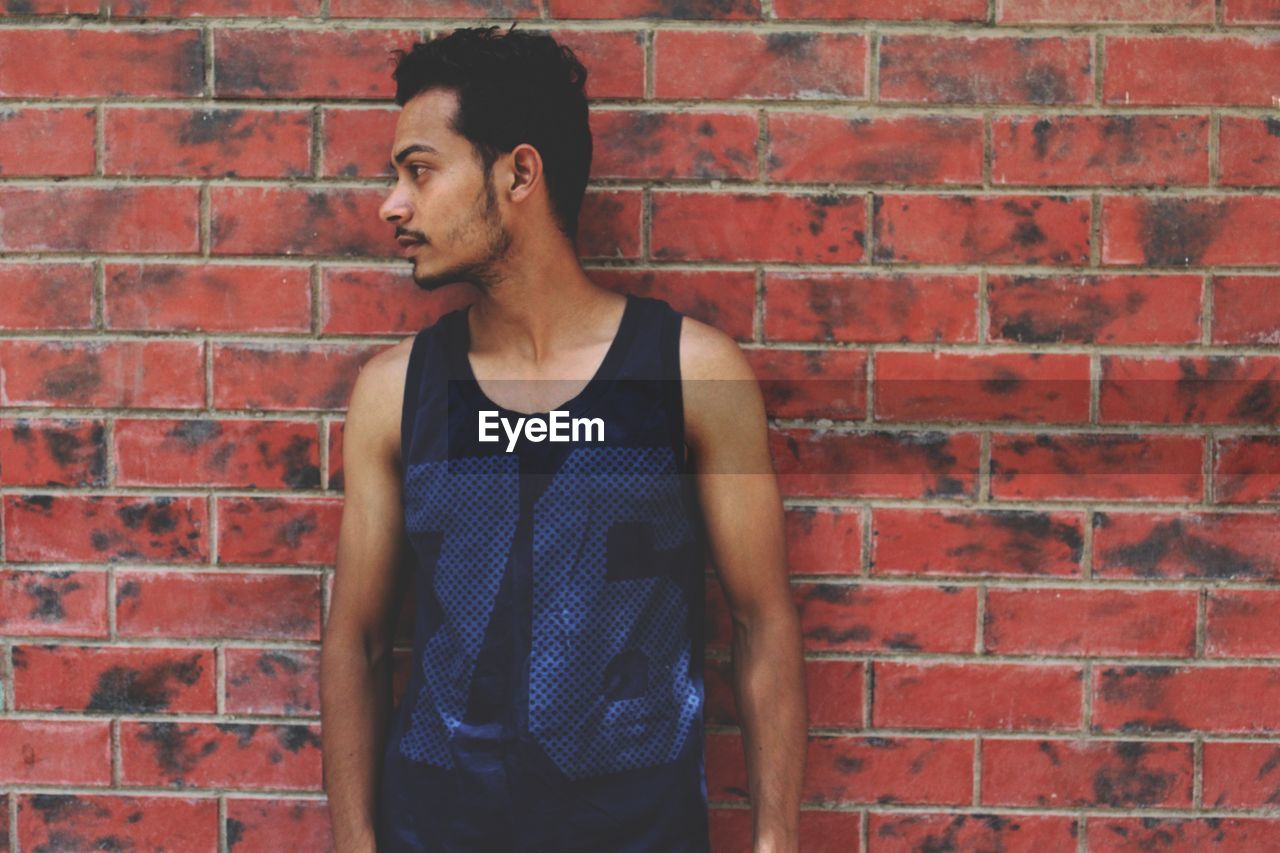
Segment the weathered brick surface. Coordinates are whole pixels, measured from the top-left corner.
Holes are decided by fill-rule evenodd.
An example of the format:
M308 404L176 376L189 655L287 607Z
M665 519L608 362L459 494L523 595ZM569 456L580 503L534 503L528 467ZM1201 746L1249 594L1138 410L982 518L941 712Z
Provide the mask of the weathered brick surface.
M475 298L463 288L428 293L411 286L388 224L378 220L396 117L390 51L451 27L510 23L555 34L588 65L595 151L577 245L588 275L607 289L656 296L737 340L761 383L784 508L789 580L803 635L810 730L801 850L1280 850L1280 591L1280 30L1278 0L257 0L18 0L0 7L0 577L0 849L333 850L321 783L319 661L343 502L343 418L357 372L370 357ZM711 562L706 565L707 765L714 850L750 850L752 825L732 663L733 619ZM395 615L392 693L401 698L410 675L415 580Z

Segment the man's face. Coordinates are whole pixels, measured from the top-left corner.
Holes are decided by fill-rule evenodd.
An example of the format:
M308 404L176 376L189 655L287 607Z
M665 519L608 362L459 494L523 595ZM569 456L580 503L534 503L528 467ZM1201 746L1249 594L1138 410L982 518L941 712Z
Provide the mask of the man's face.
M466 281L485 290L501 279L501 266L509 256L512 240L490 176L486 174L469 141L448 127L458 103L453 90L431 89L407 101L398 119L391 154L397 177L392 191L380 207L379 216L396 226L393 238L418 241L402 248L413 265L413 280L423 290L433 290L451 283Z

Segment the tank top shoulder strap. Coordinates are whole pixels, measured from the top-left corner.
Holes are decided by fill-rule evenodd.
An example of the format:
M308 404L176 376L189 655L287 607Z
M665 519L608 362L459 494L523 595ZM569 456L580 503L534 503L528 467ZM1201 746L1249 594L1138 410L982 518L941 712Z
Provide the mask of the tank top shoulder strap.
M451 324L462 313L461 309L445 313L432 324L421 329L415 336L408 356L401 416L401 462L407 465L413 452L415 439L421 439L426 418L438 413L442 392L447 386L442 380L446 375L448 361L446 347L450 344L447 333Z
M667 419L667 430L672 439L672 448L683 470L684 462L683 441L684 433L683 400L679 356L679 345L683 316L664 300L653 297L632 295L638 315L637 333L629 350L621 373L627 378L644 380L656 383L658 396Z

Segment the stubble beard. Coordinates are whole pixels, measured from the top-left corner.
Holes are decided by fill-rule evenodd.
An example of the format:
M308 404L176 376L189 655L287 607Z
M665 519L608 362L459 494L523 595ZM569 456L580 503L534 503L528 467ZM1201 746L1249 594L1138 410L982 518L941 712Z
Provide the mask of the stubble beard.
M467 282L483 292L490 292L505 276L503 271L511 249L512 239L510 232L501 221L491 175L486 174L483 192L478 195L472 207L473 215L467 222L447 235L448 245L464 242L468 233L480 231L486 235L486 246L482 259L459 263L450 268L431 274L418 274L416 260L413 278L417 288L431 292L452 283Z

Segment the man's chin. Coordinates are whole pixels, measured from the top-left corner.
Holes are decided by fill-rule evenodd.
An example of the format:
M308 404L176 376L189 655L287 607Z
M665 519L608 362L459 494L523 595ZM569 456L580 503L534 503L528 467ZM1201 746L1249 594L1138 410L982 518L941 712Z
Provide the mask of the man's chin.
M465 281L463 277L455 273L447 272L443 274L419 275L415 266L413 281L418 288L425 291L435 291Z

